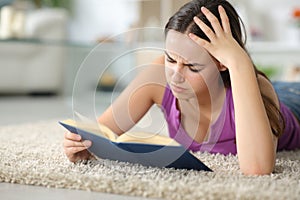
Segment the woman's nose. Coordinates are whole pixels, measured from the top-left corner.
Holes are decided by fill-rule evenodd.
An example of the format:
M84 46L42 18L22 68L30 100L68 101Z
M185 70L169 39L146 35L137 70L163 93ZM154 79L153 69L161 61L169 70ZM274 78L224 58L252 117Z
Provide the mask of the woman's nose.
M174 70L174 72L172 78L174 83L180 83L184 82L184 68L181 66L177 65Z

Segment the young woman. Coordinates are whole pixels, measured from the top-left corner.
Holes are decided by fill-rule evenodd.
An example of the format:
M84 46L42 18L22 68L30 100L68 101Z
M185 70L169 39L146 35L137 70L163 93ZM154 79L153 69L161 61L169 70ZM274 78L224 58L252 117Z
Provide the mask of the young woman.
M154 103L158 105L163 109L168 126L170 136L192 151L207 151L212 153L237 154L241 171L245 174L269 174L274 170L276 151L286 149L295 149L300 147L300 128L299 124L300 114L300 84L277 83L273 86L263 73L257 70L253 64L246 50L242 40L241 21L237 13L230 3L225 0L193 0L182 7L175 15L171 17L165 28L166 48L165 55L154 61L152 66L139 75L124 91L116 101L99 117L98 121L107 126L116 133L121 134L127 131L141 119ZM82 141L79 135L68 132L65 136L64 145L65 152L70 161L74 162L81 159L89 159L90 155L86 149L92 145L91 141ZM279 100L276 93L278 92Z

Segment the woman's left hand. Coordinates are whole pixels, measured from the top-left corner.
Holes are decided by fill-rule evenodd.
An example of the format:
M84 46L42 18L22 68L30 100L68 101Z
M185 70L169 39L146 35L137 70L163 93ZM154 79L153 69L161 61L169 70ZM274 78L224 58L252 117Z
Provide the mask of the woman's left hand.
M198 44L203 47L214 57L223 65L230 70L231 67L237 67L242 62L249 62L250 60L249 56L233 37L231 31L229 20L224 8L220 5L218 8L221 17L222 27L220 24L216 16L212 13L206 8L202 6L201 10L211 24L213 28L213 30L203 22L199 18L195 16L194 19L195 22L199 27L206 35L209 38L210 42L203 39L197 36L192 33L189 34L190 38Z

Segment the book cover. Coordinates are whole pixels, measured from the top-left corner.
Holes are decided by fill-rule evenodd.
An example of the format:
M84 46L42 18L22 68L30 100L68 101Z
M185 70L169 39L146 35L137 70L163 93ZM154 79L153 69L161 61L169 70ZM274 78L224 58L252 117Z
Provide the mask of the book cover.
M103 159L107 159L140 164L146 166L158 167L163 168L163 167L170 168L181 169L196 170L213 171L181 145L175 142L169 142L174 139L168 138L168 141L162 136L155 136L156 138L149 138L144 141L141 139L135 142L136 138L132 140L128 135L114 136L109 132L107 127L95 128L92 128L88 125L84 126L80 126L70 119L58 122L64 127L71 132L81 135L82 139L92 141L92 146L88 150L98 157ZM122 139L124 140L117 140Z

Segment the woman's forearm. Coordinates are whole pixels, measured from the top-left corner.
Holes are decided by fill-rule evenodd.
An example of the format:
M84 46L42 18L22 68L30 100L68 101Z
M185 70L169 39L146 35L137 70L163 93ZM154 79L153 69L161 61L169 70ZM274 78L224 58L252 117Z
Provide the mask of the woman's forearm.
M253 66L249 58L239 66L231 66L230 71L233 97L235 112L236 134L238 156L241 170L244 174L268 174L272 172L275 161L275 154L273 136L267 114L263 102L261 94Z

